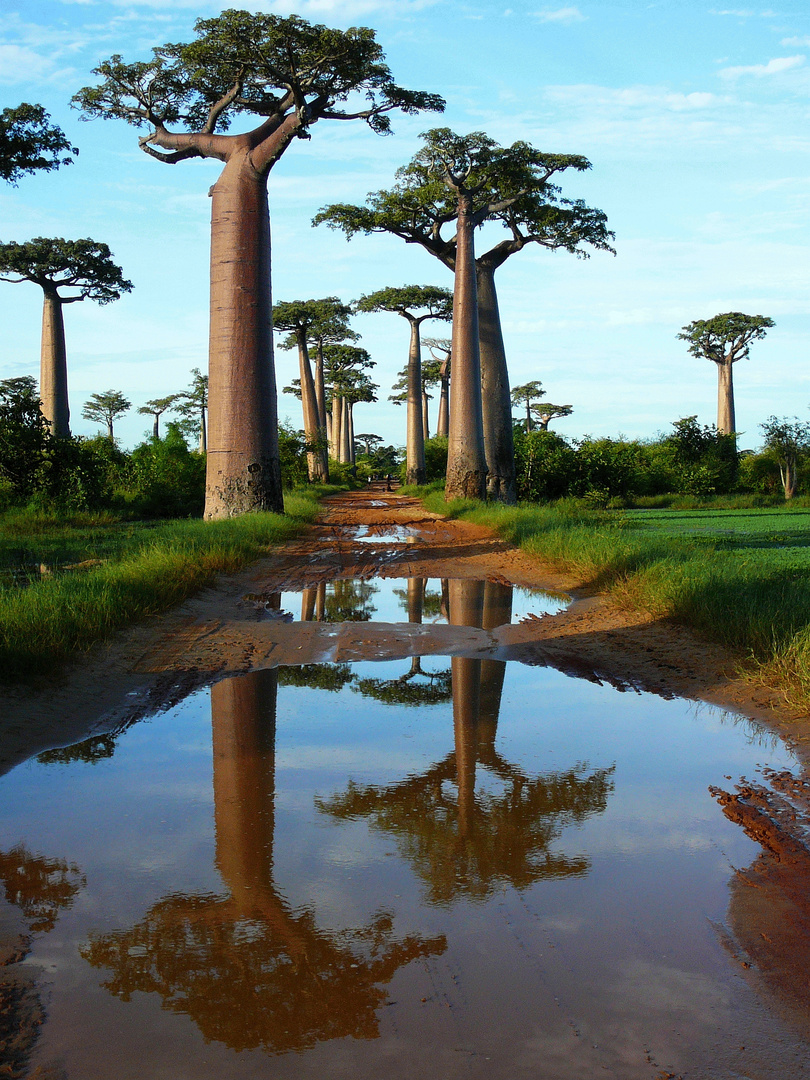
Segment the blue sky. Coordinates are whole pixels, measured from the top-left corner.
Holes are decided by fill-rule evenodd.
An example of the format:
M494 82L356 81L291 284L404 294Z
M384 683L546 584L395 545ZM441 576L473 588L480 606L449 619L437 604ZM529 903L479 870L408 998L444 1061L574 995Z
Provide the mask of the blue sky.
M810 10L804 0L735 8L683 0L504 4L425 0L304 0L233 5L306 17L333 26L372 25L400 84L440 93L448 100L445 115L396 118L394 136L380 139L359 123L318 123L309 142L295 142L270 176L275 300L337 295L348 301L381 286L417 283L453 284L449 273L427 254L391 237L346 239L309 223L319 207L334 201L362 202L368 191L389 185L396 167L410 159L425 128L443 123L461 132L483 130L503 144L521 138L546 151L586 155L593 171L562 178L564 193L603 209L616 236L617 257L597 253L589 261L529 248L512 258L497 277L512 385L540 378L551 402L572 404L575 414L555 426L563 434L651 436L685 414L715 421L717 372L711 362L690 357L675 335L686 322L733 309L772 317L777 325L734 370L738 425L744 447L760 443L759 425L769 414L807 416L810 405ZM127 61L147 58L152 45L192 38L194 19L218 14L222 5L191 0L0 0L0 83L3 105L40 101L82 151L75 165L0 189L0 239L21 241L37 235L93 238L107 242L135 287L131 295L101 309L89 302L66 308L72 430L83 435L97 430L80 416L82 403L96 390L120 388L136 405L186 387L191 367L207 364L208 189L218 174L217 162L190 161L167 167L139 151L136 131L120 121L81 122L68 103L99 61L118 51ZM407 353L407 326L398 316L380 314L357 317L355 326L377 364L380 403L357 408L357 429L404 443L404 413L385 399ZM41 296L37 286L0 284L0 378L38 373ZM149 426L133 409L117 429L124 443L132 446ZM277 352L279 386L295 376L295 356ZM279 409L300 424L297 402L282 394ZM443 334L442 324L426 324L427 333Z

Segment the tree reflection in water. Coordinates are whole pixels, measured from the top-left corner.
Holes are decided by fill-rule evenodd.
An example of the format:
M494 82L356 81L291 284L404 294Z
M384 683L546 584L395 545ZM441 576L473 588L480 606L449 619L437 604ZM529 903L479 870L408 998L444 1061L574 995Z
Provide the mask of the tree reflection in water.
M590 770L585 764L532 776L505 760L496 750L495 741L506 662L453 657L451 661L455 750L425 772L387 786L349 784L343 793L316 802L320 810L338 819L367 818L375 829L392 833L402 854L408 858L425 884L429 903L448 904L460 895L481 900L506 883L521 889L542 878L582 875L589 869L588 859L549 850L564 828L605 810L612 783L613 767ZM490 582L455 580L443 584L452 624L491 628L511 620L512 587ZM485 769L494 785L476 792L476 767Z
M86 879L77 866L60 859L52 859L31 853L20 843L5 852L0 852L0 878L6 900L18 907L27 922L31 933L47 933L54 928L60 911L71 907L78 893L86 884Z
M259 1048L277 1053L305 1049L320 1040L350 1036L367 1039L378 1036L377 1010L387 1001L386 985L399 968L415 958L438 954L446 948L445 938L395 937L390 914L379 911L368 925L344 931L319 930L312 910L294 910L273 883L275 714L278 679L276 671L264 671L221 682L212 688L216 861L229 895L174 894L156 903L139 923L128 930L93 936L81 953L92 965L112 969L112 977L103 984L125 1002L137 991L159 993L167 1010L189 1014L206 1039L217 1040L236 1050Z

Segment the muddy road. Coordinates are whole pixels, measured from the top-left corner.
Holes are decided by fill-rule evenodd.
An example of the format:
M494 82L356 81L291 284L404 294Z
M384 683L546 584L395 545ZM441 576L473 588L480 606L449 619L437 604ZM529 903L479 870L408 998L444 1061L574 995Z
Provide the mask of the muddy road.
M696 640L683 629L612 607L590 583L545 568L484 530L429 514L414 500L374 488L329 499L308 534L162 617L117 638L40 692L5 692L0 727L0 879L4 885L0 1058L6 1074L67 1080L347 1077L531 1077L535 1080L790 1077L810 1073L810 995L807 991L810 801L803 763L804 727L734 673L738 658Z

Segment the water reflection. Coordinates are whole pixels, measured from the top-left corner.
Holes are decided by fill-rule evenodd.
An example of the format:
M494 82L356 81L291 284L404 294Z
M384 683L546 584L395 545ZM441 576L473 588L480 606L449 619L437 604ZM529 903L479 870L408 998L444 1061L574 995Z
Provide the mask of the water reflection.
M531 776L498 753L495 744L506 662L452 657L450 687L453 705L454 750L427 770L390 785L361 785L351 781L343 792L317 802L319 810L338 820L365 818L372 826L393 836L401 853L409 860L426 887L428 902L445 905L462 896L481 900L507 883L521 890L539 879L581 875L588 871L588 858L550 851L564 828L606 810L614 767L589 770L587 765ZM456 580L445 583L450 624L490 628L511 619L512 587L490 582ZM401 701L413 690L407 675L398 680L359 680L356 689L382 700ZM409 616L418 614L418 587L408 593ZM485 782L477 784L478 766L486 772ZM435 687L425 686L425 705Z
M61 910L70 908L79 892L86 884L86 879L78 867L63 860L33 854L21 843L0 854L0 879L6 900L18 907L27 923L30 933L46 933L53 930Z
M321 1040L351 1036L368 1040L378 1035L377 1011L387 1000L386 986L398 969L416 958L444 952L445 937L396 936L391 914L380 910L367 925L342 931L318 928L313 910L293 910L274 881L275 724L278 680L276 671L262 671L214 685L211 695L213 736L216 862L228 895L176 893L158 901L133 928L92 937L81 953L93 966L111 968L113 975L102 985L126 1002L137 991L158 993L169 1010L189 1014L204 1036L239 1050L261 1047L274 1052L301 1050Z

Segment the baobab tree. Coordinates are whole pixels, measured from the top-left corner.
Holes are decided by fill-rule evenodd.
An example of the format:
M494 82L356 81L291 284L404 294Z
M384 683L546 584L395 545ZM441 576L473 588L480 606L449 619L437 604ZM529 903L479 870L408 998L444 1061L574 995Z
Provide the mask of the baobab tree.
M191 387L178 396L178 403L175 408L182 418L179 424L180 430L185 434L197 435L198 439L198 448L200 453L205 453L207 448L207 430L206 415L208 403L208 376L201 373L200 369L195 367L191 371L192 379Z
M525 406L525 429L527 433L532 430L533 424L531 414L534 403L546 395L542 387L542 381L535 380L515 387L511 391L511 401L514 407Z
M423 484L426 478L424 449L423 388L422 382L420 330L422 323L430 319L449 320L453 313L453 298L449 290L440 287L411 285L400 287L387 287L361 297L354 305L358 312L375 312L384 311L398 314L409 323L410 337L406 381L407 416L406 421L406 484Z
M552 178L565 170L589 170L591 162L579 155L544 154L523 141L504 148L481 132L460 137L445 127L426 132L423 146L409 164L399 169L394 187L369 194L365 207L339 203L322 209L314 220L342 230L350 238L359 233L388 232L425 248L451 270L455 269L457 236L443 236L441 232L457 220L456 198L443 189L440 177L441 161L467 160L470 170L467 182L472 197L470 212L476 227L486 221L498 221L509 233L508 238L494 244L476 259L477 316L479 328L484 437L487 467L488 494L508 502L515 499L514 462L509 381L493 274L511 255L534 243L550 250L565 250L581 258L589 258L589 249L613 252L604 212L562 197Z
M14 186L23 175L41 171L49 172L58 169L61 165L70 164L79 151L71 145L59 126L49 124L50 116L40 104L22 103L15 107L4 108L0 114L0 179Z
M271 324L270 247L267 182L271 169L295 139L307 140L318 120L363 120L380 135L390 132L390 111L443 110L442 97L397 86L371 28L330 29L293 15L286 17L228 9L219 16L195 21L196 41L158 46L149 61L127 64L117 55L95 68L101 84L81 89L73 99L86 117L117 118L150 130L138 140L143 151L168 165L191 158L213 158L225 166L210 192L212 199L209 439L205 517L220 518L252 510L283 510L277 427L277 401ZM252 117L255 125L243 133L223 134L238 116Z
M438 384L440 389L437 415L436 436L447 437L449 428L449 390L451 371L451 339L425 338L424 343L431 353L431 362L430 373L435 370L433 365L438 365ZM435 381L432 374L429 374L428 385L434 385Z
M132 283L124 278L120 267L114 263L108 245L89 239L71 240L39 237L24 243L11 242L0 245L0 280L13 283L32 282L40 286L44 293L41 350L40 393L43 414L55 435L67 437L70 433L66 351L63 309L65 305L90 299L102 305L112 302L132 289Z
M772 319L758 315L752 316L737 312L730 312L705 320L696 320L684 327L677 337L688 342L688 351L694 356L706 358L716 363L718 371L718 392L717 431L722 434L735 434L736 422L733 390L732 367L735 362L748 357L750 342L764 338L768 329L775 325Z
M82 413L83 417L91 421L106 424L109 441L114 442L113 423L118 416L122 415L130 409L132 403L119 391L111 389L104 392L93 394L84 405Z
M309 329L310 341L315 353L315 364L314 379L320 426L329 438L330 418L326 403L325 372L325 362L324 349L326 345L353 343L359 341L359 335L351 329L349 322L352 312L350 305L344 303L337 297L332 296L317 301L317 316L311 324Z
M572 406L568 405L557 405L545 402L541 404L532 406L532 412L537 421L537 430L543 431L547 431L550 421L555 418L568 416L572 414L573 410Z
M171 394L164 397L150 400L145 403L145 405L138 408L138 413L142 415L151 415L153 418L153 427L152 436L155 440L159 438L159 422L160 418L163 414L174 406L180 397L180 394Z
M383 438L373 433L360 433L355 436L355 447L359 446L364 450L367 457L371 458L373 451L384 442Z
M344 430L344 417L347 413L347 407L344 403L345 390L351 384L352 374L366 371L375 365L367 350L355 345L334 343L323 346L325 378L330 388L332 419L330 435L330 451L333 459L343 462L348 461L349 445L348 429Z
M283 349L297 347L299 362L299 388L302 404L305 437L308 445L307 455L308 477L311 482L328 483L329 475L326 439L325 409L322 417L317 398L308 349L308 340L312 324L318 317L318 300L280 302L273 307L274 330L288 333L288 337L280 344Z

